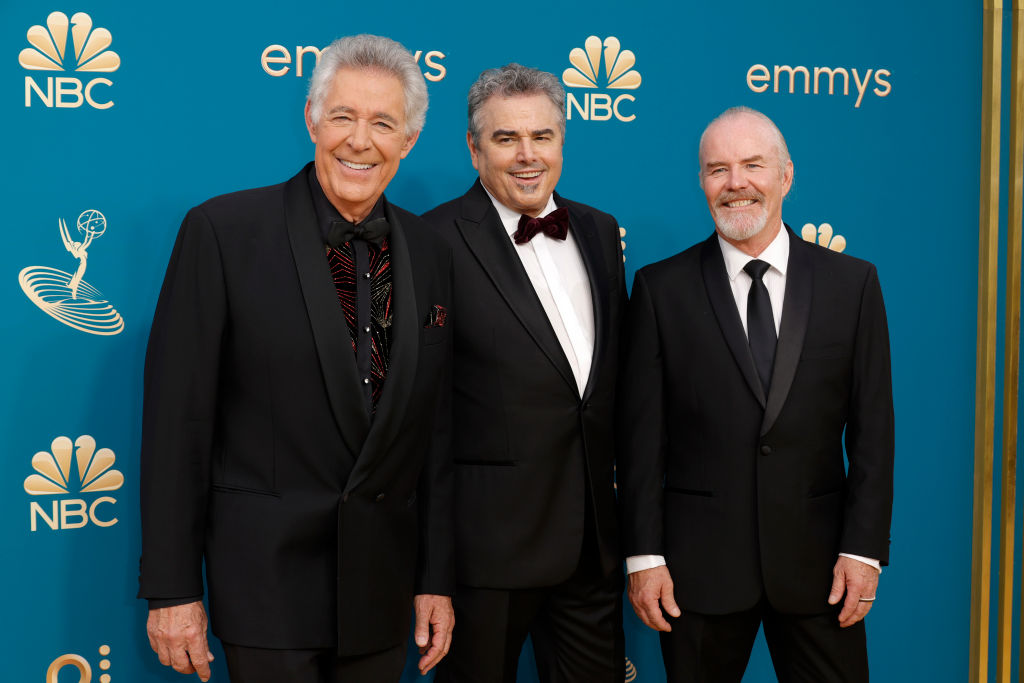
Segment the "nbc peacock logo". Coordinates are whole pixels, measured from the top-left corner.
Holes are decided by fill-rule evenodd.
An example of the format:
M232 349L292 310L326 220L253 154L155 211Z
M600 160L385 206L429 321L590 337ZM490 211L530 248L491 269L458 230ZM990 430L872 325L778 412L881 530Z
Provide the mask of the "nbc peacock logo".
M31 532L37 531L40 520L53 531L82 528L91 523L100 527L110 527L118 522L118 518L100 514L100 506L116 504L117 500L110 496L99 496L90 501L66 497L72 494L94 494L119 490L124 484L124 474L113 468L116 458L111 448L96 448L96 441L91 435L81 435L73 442L69 437L59 436L52 441L49 451L39 451L32 457L31 464L35 472L24 480L24 489L30 496L53 496L48 511L40 502L30 501L29 511Z
M28 266L19 273L19 282L24 293L39 309L64 324L80 331L96 335L106 336L117 335L124 329L124 320L115 308L105 299L100 291L83 279L87 267L89 247L107 231L106 217L99 210L87 209L78 216L74 230L70 229L62 217L58 219L58 231L64 248L78 262L73 273L46 266Z
M847 245L846 238L842 235L834 234L834 228L828 223L822 223L819 227L811 223L807 223L802 227L801 234L804 241L815 243L836 252L843 252Z
M45 683L56 683L60 680L70 681L72 679L60 676L65 669L73 669L73 673L77 673L79 677L77 683L93 683L93 672L92 667L87 659L80 655L74 653L61 655L51 662L47 669ZM111 647L105 644L98 647L98 653L102 658L98 664L100 670L105 671L98 678L98 683L111 683L112 677L108 672L112 665L110 657L111 653Z
M106 28L94 27L92 18L84 12L76 12L70 19L63 12L55 11L47 16L45 25L33 25L26 31L29 45L19 53L18 61L23 68L34 71L66 72L71 71L82 74L112 73L121 66L121 57L109 48L113 41L112 33ZM114 83L106 77L93 77L86 80L71 76L47 76L43 85L32 76L25 76L25 106L31 108L34 98L48 108L77 108L85 104L97 109L109 109L114 103L109 99L99 99L96 89L100 86L109 88Z
M582 104L576 94L570 91L566 95L566 118L571 121L574 108L577 115L584 120L595 121L609 121L612 117L623 122L635 121L636 115L624 113L622 104L635 102L636 98L632 94L624 93L615 95L592 91L601 88L617 91L638 89L642 81L640 73L633 68L636 63L636 56L632 50L622 50L620 40L612 35L603 40L593 35L587 38L583 48L577 47L572 49L569 55L570 67L563 72L562 81L568 88L583 88Z

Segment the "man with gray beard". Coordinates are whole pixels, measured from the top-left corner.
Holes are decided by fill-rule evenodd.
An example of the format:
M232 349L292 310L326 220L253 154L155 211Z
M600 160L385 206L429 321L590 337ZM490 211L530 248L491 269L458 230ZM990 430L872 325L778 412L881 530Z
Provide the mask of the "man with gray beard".
M709 239L671 258L638 270L630 302L619 398L620 439L618 476L630 599L639 618L659 632L669 681L741 681L759 625L763 625L776 673L781 681L868 681L864 618L875 600L881 564L887 564L892 498L894 433L887 323L877 274L872 264L799 240L781 220L782 203L793 181L793 164L780 131L764 114L739 106L724 112L706 128L700 142L700 179L717 231Z

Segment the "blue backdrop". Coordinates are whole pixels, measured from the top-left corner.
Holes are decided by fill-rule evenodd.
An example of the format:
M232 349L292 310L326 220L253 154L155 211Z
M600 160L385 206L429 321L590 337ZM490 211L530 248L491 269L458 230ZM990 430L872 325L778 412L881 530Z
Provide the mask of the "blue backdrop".
M141 372L148 329L172 241L186 209L217 193L284 181L313 156L301 113L315 49L341 35L362 32L390 35L418 53L432 97L426 128L387 192L390 200L417 213L464 192L475 177L465 145L465 92L480 70L515 60L553 72L586 71L586 42L593 35L600 49L620 43L619 64L630 67L612 83L600 58L589 89L580 75L565 75L571 97L561 193L615 214L625 231L627 273L705 238L713 229L697 183L696 142L705 123L728 105L745 104L766 111L788 137L796 179L783 216L793 227L842 236L846 251L878 265L890 318L897 422L896 494L892 555L867 626L874 681L962 681L967 672L980 100L980 2L826 4L804 0L776 3L576 2L519 7L473 3L250 2L142 4L93 0L85 6L4 2L0 12L5 222L0 260L0 303L3 310L0 485L0 537L8 551L0 568L7 620L2 680L59 683L171 681L181 678L158 664L144 635L145 605L134 599L139 551L138 474ZM634 681L664 681L656 638L627 609L627 652ZM774 681L764 643L757 646L746 681ZM68 301L68 284L85 258L89 261L75 300ZM536 674L524 666L519 679L534 682ZM219 660L214 680L228 680Z

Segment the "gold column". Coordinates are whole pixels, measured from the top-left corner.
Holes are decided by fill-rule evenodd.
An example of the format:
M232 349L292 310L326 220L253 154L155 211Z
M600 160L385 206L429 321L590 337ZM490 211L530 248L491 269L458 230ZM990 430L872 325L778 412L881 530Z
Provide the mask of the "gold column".
M978 317L977 332L974 492L969 678L970 683L986 683L988 675L988 638L990 611L990 592L994 434L994 414L998 246L1000 94L1002 29L1002 0L983 0L983 49L979 241Z
M999 576L997 652L997 682L1007 683L1011 682L1013 611L1015 517L1015 499L1017 456L1020 322L1021 249L1022 243L1022 174L1024 170L1024 137L1021 132L1024 121L1024 32L1022 0L1014 0L1012 18L1012 53L1010 67L1012 71L1009 143L1009 174L1006 257L1006 293L1003 385L1001 522Z

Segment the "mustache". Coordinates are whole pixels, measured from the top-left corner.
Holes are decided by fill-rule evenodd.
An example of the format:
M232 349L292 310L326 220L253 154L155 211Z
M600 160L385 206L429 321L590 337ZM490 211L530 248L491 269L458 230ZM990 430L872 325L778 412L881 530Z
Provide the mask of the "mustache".
M751 200L762 201L764 200L764 195L756 191L746 191L742 192L732 191L727 191L720 195L717 203L722 204L733 201L751 199Z

